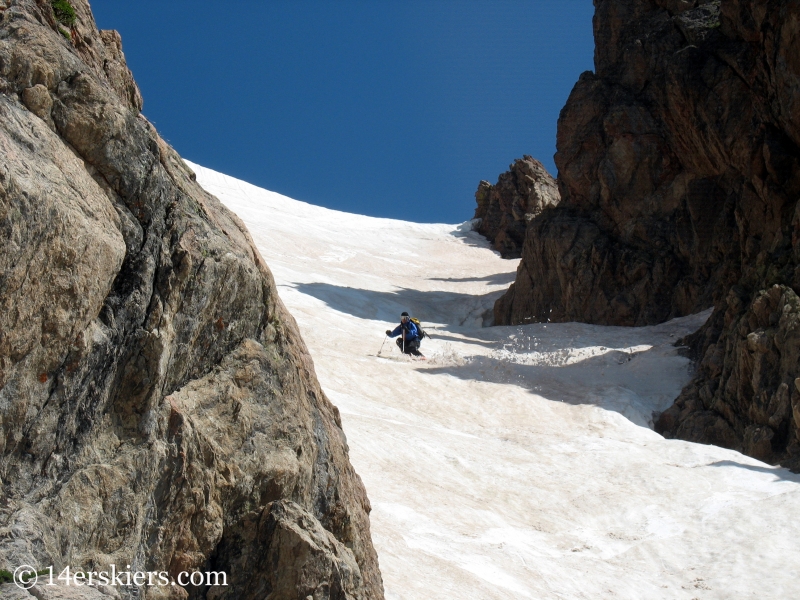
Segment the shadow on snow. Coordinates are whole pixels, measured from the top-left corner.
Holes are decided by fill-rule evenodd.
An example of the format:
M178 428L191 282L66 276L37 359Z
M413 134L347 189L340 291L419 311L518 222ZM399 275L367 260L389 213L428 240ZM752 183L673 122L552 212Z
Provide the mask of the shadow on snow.
M654 393L651 385L653 378L658 376L663 364L661 357L654 355L653 350L631 353L615 350L571 364L558 365L550 364L521 364L505 359L488 356L474 356L464 364L425 368L422 372L434 375L445 374L463 379L503 384L514 384L549 400L564 402L574 405L589 404L620 413L635 424L652 429L654 413L660 412L671 406L680 391L680 387L660 393Z
M785 468L779 467L775 467L750 465L730 460L722 460L710 464L709 466L718 467L730 467L741 468L757 472L768 474L780 479L800 484L800 474L795 474Z
M384 321L391 323L398 323L401 312L406 311L421 320L423 324L432 322L445 324L445 328L462 326L466 324L479 326L483 315L493 307L494 301L505 292L502 290L479 296L455 292L439 291L424 291L402 288L396 291L384 292L339 286L325 283L298 283L291 286L299 292L318 299L335 310L362 319Z
M440 281L457 283L464 282L485 282L491 285L509 285L514 282L516 275L516 271L493 274L482 277L449 278L430 278L429 281Z

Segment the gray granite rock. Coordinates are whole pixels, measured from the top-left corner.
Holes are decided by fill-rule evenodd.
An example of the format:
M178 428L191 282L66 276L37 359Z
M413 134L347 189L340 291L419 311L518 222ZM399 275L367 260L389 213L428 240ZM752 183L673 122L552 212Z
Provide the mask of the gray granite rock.
M0 584L0 600L33 600L34 597L27 590L21 589L11 582L6 584Z
M348 598L383 598L382 582L369 531L369 503L360 479L351 466L339 414L321 390L297 326L280 301L272 277L240 220L196 184L194 174L140 113L141 98L127 68L117 32L98 32L86 0L72 0L78 18L69 41L59 32L48 1L17 0L0 8L0 261L0 565L29 564L99 571L114 563L142 571L166 571L172 576L227 560L223 549L245 516L284 500L300 508L308 527L349 550ZM123 598L195 598L205 593L190 587L118 589ZM342 561L341 548L332 542L308 558L321 572ZM252 572L230 573L232 598L252 595ZM237 556L262 555L261 538L237 548Z

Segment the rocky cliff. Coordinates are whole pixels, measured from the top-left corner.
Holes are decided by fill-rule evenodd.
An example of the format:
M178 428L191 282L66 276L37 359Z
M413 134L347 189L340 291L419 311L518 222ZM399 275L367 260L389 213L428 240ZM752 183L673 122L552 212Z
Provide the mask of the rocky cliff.
M50 0L0 0L0 297L0 569L25 564L99 571L112 564L135 571L225 571L228 587L128 586L107 592L127 598L336 599L383 598L382 583L369 531L369 504L363 485L351 466L339 414L321 390L295 323L279 300L272 277L240 220L196 184L194 174L139 112L143 102L124 60L117 32L98 31L86 0L71 0L75 15L56 15Z
M582 74L559 118L556 160L562 203L530 223L515 284L495 306L496 323L578 320L604 324L641 326L715 306L708 324L688 342L700 361L696 378L656 426L664 435L734 447L763 459L800 468L800 404L797 325L800 272L800 4L797 0L595 0L595 71Z
M549 206L556 206L560 200L556 182L539 161L525 154L522 159L516 159L507 172L500 175L496 184L492 185L486 181L481 181L475 194L477 206L474 218L481 220L476 230L488 239L503 258L520 258L528 223Z

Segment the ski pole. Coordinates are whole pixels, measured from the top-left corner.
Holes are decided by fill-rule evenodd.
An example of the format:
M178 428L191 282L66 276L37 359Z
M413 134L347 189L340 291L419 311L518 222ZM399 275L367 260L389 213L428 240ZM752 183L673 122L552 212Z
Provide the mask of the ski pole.
M385 337L378 353L378 356L380 356L382 349L385 344L385 342L388 338L388 336L385 336Z

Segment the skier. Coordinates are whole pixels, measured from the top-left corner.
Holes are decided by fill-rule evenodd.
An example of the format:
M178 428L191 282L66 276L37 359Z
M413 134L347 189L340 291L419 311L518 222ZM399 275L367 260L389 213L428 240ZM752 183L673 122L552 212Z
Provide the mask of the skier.
M386 335L392 338L401 336L396 342L402 352L416 356L423 356L419 351L421 341L419 330L406 311L401 314L401 323L393 330L387 330Z

